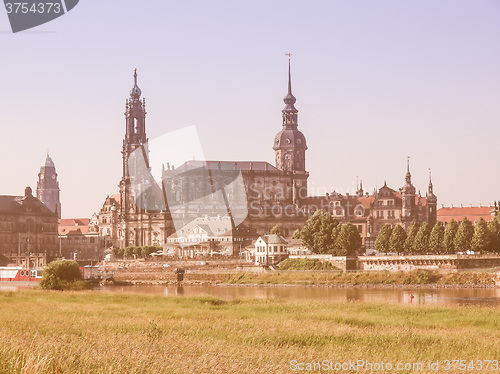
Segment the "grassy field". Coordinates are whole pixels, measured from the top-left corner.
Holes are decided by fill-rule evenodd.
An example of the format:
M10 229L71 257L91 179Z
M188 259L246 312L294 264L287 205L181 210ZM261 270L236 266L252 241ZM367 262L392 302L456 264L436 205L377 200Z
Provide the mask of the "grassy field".
M363 360L374 363L413 363L452 359L474 360L498 359L500 348L500 313L497 309L482 307L429 307L363 303L338 303L267 301L226 301L209 297L186 298L109 294L90 292L64 292L32 290L0 294L0 373L281 373L298 372L299 363L330 361L337 362ZM398 372L428 372L424 371L403 370ZM356 372L372 372L360 369ZM495 372L489 369L480 372ZM291 366L292 359L298 361Z
M420 285L454 286L477 287L494 287L496 274L487 272L460 272L441 274L424 270L420 270L409 272L397 272L377 271L344 273L339 271L292 271L268 271L264 273L235 273L230 274L190 273L185 275L184 280L188 282L199 282L241 284L258 284L262 285L271 284L312 285L342 286L379 285L383 286L388 285L393 286ZM114 280L119 282L168 283L175 283L176 278L174 273L141 273L121 272L114 275Z
M418 270L410 272L388 272L378 271L345 273L339 272L303 272L299 271L273 272L269 272L257 274L252 274L244 273L228 276L226 283L241 284L287 284L310 285L391 285L395 286L400 285L439 285L444 286L448 285L463 286L486 287L495 285L495 274L482 272L469 272L440 274L424 270Z

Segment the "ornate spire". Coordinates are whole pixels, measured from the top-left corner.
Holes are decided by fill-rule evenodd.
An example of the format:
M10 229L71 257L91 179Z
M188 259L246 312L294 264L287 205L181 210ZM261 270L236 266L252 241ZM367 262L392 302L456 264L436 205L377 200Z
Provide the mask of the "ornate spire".
M140 98L142 92L141 91L137 84L137 69L134 69L134 86L131 91L130 94L130 95L132 99L137 100Z
M408 156L407 159L407 165L406 182L407 184L411 184L411 180L410 165L410 156Z
M431 195L433 194L433 186L431 176L431 170L429 167L429 181L428 190L428 194Z
M292 113L297 113L298 111L293 104L298 100L293 96L292 91L292 81L291 64L290 59L291 61L291 53L287 53L288 59L288 91L286 95L283 99L286 105L284 110L283 108L283 112Z

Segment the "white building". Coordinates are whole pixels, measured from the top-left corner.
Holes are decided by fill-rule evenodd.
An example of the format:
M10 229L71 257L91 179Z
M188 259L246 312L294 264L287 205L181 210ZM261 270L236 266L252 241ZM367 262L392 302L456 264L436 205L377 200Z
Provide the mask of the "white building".
M288 257L287 246L287 242L282 236L276 235L265 235L259 237L254 244L255 248L255 263L262 265L271 265L276 264L282 261Z

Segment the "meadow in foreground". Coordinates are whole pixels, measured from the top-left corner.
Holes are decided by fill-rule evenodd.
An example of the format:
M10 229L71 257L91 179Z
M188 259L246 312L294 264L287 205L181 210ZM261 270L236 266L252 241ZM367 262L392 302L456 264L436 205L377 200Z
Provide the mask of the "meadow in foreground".
M66 292L33 290L16 292L0 292L0 373L272 373L292 373L290 361L305 362L363 360L374 362L421 362L458 359L471 360L497 359L500 348L500 314L497 309L486 307L449 307L401 306L355 302L347 303L267 301L251 300L229 301L208 297L195 298L108 294L88 291ZM483 373L494 371L482 369Z

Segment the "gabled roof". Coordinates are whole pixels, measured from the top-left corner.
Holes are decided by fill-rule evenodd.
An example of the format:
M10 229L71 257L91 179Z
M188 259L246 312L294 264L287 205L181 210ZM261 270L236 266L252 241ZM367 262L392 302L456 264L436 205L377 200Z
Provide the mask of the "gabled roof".
M472 221L477 220L482 217L484 220L489 221L491 220L491 213L492 207L483 207L446 207L438 209L437 213L437 217L439 221L445 222L449 222L453 219L457 221L461 221L466 217Z
M263 161L199 161L193 160L186 162L179 167L171 171L193 170L193 169L206 167L211 170L223 170L230 171L234 170L247 171L251 170L256 171L265 171L267 166L267 171L279 172L279 169L267 162Z
M267 244L287 244L288 242L281 236L273 234L269 234L271 235L266 235L259 237Z
M10 214L21 215L25 214L30 215L55 216L55 214L39 200L35 197L31 195L25 196L7 196L3 195L5 196L0 196L0 214Z

